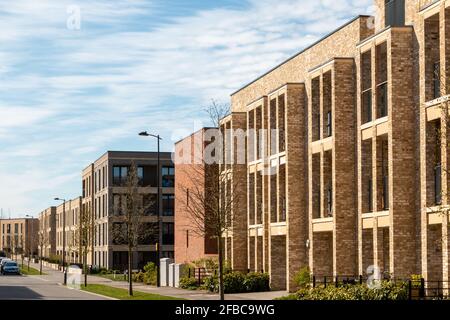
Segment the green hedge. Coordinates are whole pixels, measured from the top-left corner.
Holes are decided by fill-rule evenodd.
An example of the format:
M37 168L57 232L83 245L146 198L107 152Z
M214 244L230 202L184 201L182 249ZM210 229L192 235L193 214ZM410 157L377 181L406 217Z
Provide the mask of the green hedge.
M184 277L180 279L180 283L179 284L181 289L195 290L199 288L198 281L198 280L192 277Z
M314 288L303 288L293 294L279 299L282 300L408 300L408 287L407 283L395 283L387 281L383 281L380 285L380 287L371 289L364 284L362 285L346 285L338 287L332 286L324 287L322 286Z
M259 292L270 291L270 282L268 274L264 273L252 273L246 274L239 272L231 272L224 274L223 281L224 279L224 289L225 293L238 293L255 292ZM210 276L205 278L203 283L202 288L207 290L211 292L219 292L218 276Z

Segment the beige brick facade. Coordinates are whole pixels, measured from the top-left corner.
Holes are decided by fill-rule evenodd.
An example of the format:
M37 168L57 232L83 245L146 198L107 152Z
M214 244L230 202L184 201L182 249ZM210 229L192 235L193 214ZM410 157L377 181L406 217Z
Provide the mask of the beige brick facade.
M386 275L396 278L407 278L414 274L421 274L428 280L450 281L450 248L448 216L442 213L442 207L449 205L450 177L446 172L450 156L448 122L448 109L442 108L450 92L450 1L405 0L404 16L393 16L382 0L375 0L380 15L375 19L365 16L358 17L231 95L232 114L223 120L223 128L259 129L279 129L276 136L265 133L266 146L251 143L246 166L223 166L222 170L243 184L242 192L247 195L246 205L240 206L233 214L245 227L233 232L225 242L227 255L235 267L269 272L273 288L295 290L294 275L302 266L309 266L315 276L367 275L368 267L375 265Z

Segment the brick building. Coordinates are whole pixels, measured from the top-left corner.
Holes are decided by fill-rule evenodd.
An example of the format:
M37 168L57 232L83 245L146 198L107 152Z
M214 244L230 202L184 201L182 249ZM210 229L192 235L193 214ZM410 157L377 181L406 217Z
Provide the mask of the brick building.
M202 258L211 258L217 256L217 241L209 230L207 224L208 208L214 203L208 204L207 199L213 200L215 196L208 197L214 190L214 181L211 177L216 176L218 169L217 165L209 165L205 164L204 159L205 148L207 145L205 133L214 128L204 128L181 140L175 144L175 159L174 157L176 175L175 188L175 263L189 263ZM195 206L194 212L191 211L192 206Z
M81 248L80 236L81 230L79 226L80 213L81 213L82 197L78 197L74 199L66 201L67 202L56 207L56 254L62 258L63 252L63 237L66 237L65 250L66 256L65 260L69 262L77 263L81 262L79 254L81 252ZM64 208L65 210L65 222L63 218Z
M49 259L52 256L56 255L56 207L52 206L39 213L39 230L38 241L39 255Z
M117 228L120 228L121 219L126 201L126 182L129 170L132 163L136 164L139 183L138 193L142 194L141 202L146 209L141 221L148 232L139 240L139 244L134 253L133 267L140 270L148 261L156 262L157 256L157 243L161 244L161 256L174 258L174 166L169 152L160 152L161 161L160 168L157 168L157 152L142 152L108 151L93 163L84 169L82 173L82 195L81 204L85 210L90 210L93 214L94 235L92 242L88 264L104 268L118 270L125 270L128 265L128 246L117 237ZM161 188L160 211L162 229L158 237L157 216L157 170L160 171L160 184Z
M428 280L450 280L450 248L448 215L441 213L449 203L450 176L446 174L449 162L447 101L450 90L450 5L448 1L376 0L377 17L359 16L232 94L231 99L232 113L221 121L221 129L241 129L256 133L247 137L247 158L244 164L236 162L221 164L220 171L228 177L229 185L226 189L235 188L247 196L247 201L233 208L233 233L224 235L226 256L235 269L263 270L270 273L272 288L294 290L293 274L304 266L309 266L315 276L365 275L369 266L377 265L384 274L397 278L408 278L412 274L421 274ZM230 150L229 159L236 160L236 137L224 134L225 150ZM259 135L261 129L278 131L267 131Z
M30 218L15 218L13 219L0 219L0 251L2 251L6 254L10 254L18 257L22 254L26 256L31 255L35 255L38 253L37 236L39 229L39 223L38 219Z

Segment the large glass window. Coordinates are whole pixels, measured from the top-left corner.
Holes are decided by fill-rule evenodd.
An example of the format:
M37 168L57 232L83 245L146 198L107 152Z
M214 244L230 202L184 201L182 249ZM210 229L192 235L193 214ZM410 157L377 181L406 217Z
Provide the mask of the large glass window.
M174 223L163 223L162 238L163 236L163 244L168 245L173 245L174 243Z
M116 186L120 186L125 184L128 176L128 167L124 166L114 166L113 169L113 184Z
M162 187L174 187L175 168L173 167L162 167Z
M405 22L405 1L403 0L385 0L385 25L386 27L391 26L404 26Z
M164 195L162 196L163 202L162 200L163 206L163 215L166 216L173 216L174 214L174 200L175 196L173 195Z

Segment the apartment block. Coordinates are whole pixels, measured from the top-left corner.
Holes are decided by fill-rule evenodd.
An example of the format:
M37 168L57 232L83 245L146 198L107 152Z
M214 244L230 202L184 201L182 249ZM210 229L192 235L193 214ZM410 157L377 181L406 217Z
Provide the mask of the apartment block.
M447 174L449 158L449 116L448 103L450 91L450 5L449 1L374 0L378 16L359 16L238 90L231 97L232 113L221 121L227 161L220 166L220 172L227 177L224 197L242 194L245 200L233 208L232 231L223 235L226 255L233 268L269 272L272 288L295 290L294 273L307 265L315 277L355 276L372 274L374 267L386 277L405 279L414 274L422 274L426 280L450 281L450 250L448 209L450 178ZM244 146L246 153L244 164L236 160L241 139L228 129L244 130L247 134Z
M175 144L175 170L176 174L175 191L175 263L189 263L204 258L213 258L218 256L218 240L212 231L214 219L211 210L219 199L217 193L217 186L218 164L210 164L205 159L207 150L205 150L211 141L211 136L218 128L203 128Z
M160 152L160 168L157 167L157 152L140 152L108 151L82 171L82 197L81 202L82 210L88 210L92 212L94 231L88 264L109 269L124 270L128 267L128 247L123 239L119 239L117 230L123 227L123 216L125 211L127 190L126 185L129 170L132 164L136 164L139 181L138 193L142 195L140 201L145 211L141 219L142 227L152 232L146 232L146 237L140 237L138 245L133 255L133 265L135 269L140 269L148 262L157 262L157 244L160 244L162 257L174 257L174 186L175 176L174 167L171 157L171 153ZM157 179L159 170L161 191L160 204L161 230L158 226L157 202L158 186Z
M0 246L0 250L7 254L11 254L16 256L25 255L35 255L38 253L37 236L39 229L39 220L32 218L17 218L13 219L0 219L0 237L1 241Z
M46 258L56 255L56 207L51 207L39 213L39 228L38 241L39 255Z
M62 257L64 251L66 255L65 260L70 263L80 263L82 262L80 254L81 250L81 239L80 235L82 230L80 228L80 218L82 203L82 197L78 197L72 200L69 200L62 204L56 207L56 255ZM62 246L64 245L63 240L65 236L65 248Z

